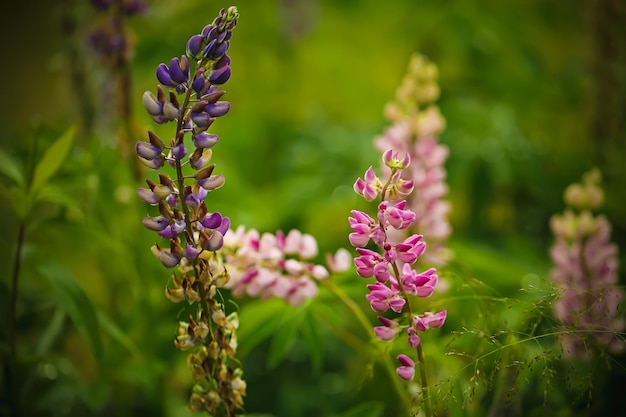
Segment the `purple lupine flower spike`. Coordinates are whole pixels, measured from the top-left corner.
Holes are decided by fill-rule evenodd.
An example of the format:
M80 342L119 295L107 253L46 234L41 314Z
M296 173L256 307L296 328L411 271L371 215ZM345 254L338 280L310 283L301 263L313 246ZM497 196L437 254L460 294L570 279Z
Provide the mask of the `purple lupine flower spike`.
M156 68L157 87L155 94L147 90L142 97L142 105L157 124L176 121L173 138L167 145L153 133L149 131L149 141L138 142L135 149L140 161L148 167L159 171L158 183L147 179L148 188L137 189L138 197L159 212L145 217L142 222L147 229L156 233L158 242L150 249L164 267L172 269L169 286L164 293L171 301L195 304L196 314L191 316L188 322L180 321L174 346L190 352L188 358L193 380L207 383L194 386L189 401L189 410L212 414L238 415L245 395L245 382L241 379L242 371L235 356L238 320L236 312L228 314L219 293L229 279L222 250L231 221L217 212L209 213L206 203L208 192L223 186L225 179L222 174L213 174L215 166L209 164L218 136L208 131L215 119L228 113L231 104L221 99L225 92L217 87L230 79L230 58L225 55L230 46L231 34L239 15L235 7L222 9L211 25L207 25L200 34L192 35L185 46L185 55L169 59L169 64L161 63ZM218 391L222 401L204 401ZM192 177L185 174L186 164L197 171ZM169 241L169 248L159 245L164 241ZM209 358L206 354L209 348L212 352Z

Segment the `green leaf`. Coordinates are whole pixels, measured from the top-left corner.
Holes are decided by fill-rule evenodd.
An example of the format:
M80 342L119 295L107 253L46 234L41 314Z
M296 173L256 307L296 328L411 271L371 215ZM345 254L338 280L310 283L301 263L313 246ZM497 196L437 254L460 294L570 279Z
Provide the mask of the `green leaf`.
M31 187L31 192L37 192L41 187L47 183L60 167L67 155L71 147L74 138L75 128L73 127L69 129L50 146L45 153L42 158L38 163L35 168L33 180Z
M309 311L306 315L304 322L301 329L302 335L309 349L313 369L318 373L321 372L323 347L321 338L318 330L322 324L318 322L314 314Z
M24 186L24 178L21 170L17 164L7 154L0 150L0 173L13 180L17 185Z
M343 413L335 416L338 417L379 417L383 416L384 406L381 402L366 402L358 405Z
M280 299L269 299L265 300L258 300L245 304L241 309L239 313L240 328L238 329L237 336L239 344L238 349L240 353L245 355L260 343L266 339L278 329L291 307L284 301Z
M99 323L103 331L107 333L116 341L122 346L135 356L140 356L141 354L139 349L132 340L128 338L124 332L112 321L102 313L98 311L97 315Z
M66 314L63 308L57 307L49 323L44 332L39 339L35 350L38 355L43 355L47 353L52 345L61 333L62 332L64 321L65 323Z
M54 264L46 264L41 266L37 269L47 278L54 288L60 307L64 309L71 318L78 330L88 343L95 358L100 361L102 357L102 344L98 319L94 308L90 300L87 295L68 271Z
M27 218L32 206L32 200L22 187L19 187L14 185L6 187L0 184L0 197L9 202L18 219L23 220Z
M299 309L285 316L283 323L278 328L271 341L267 359L269 369L270 368L274 368L287 356L297 339L299 331L302 327L306 312L305 308L299 308Z

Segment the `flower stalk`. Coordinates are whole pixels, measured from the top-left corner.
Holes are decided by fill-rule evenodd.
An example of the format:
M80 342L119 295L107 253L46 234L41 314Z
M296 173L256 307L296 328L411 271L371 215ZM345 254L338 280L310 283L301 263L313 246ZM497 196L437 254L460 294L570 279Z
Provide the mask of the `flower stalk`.
M221 10L218 16L198 34L189 39L185 54L157 67L156 76L160 83L156 95L148 91L142 96L142 104L157 124L176 122L174 138L167 144L153 132L148 131L148 140L136 143L136 152L142 164L159 172L168 164L174 171L174 178L162 171L157 182L146 180L148 188L137 189L139 198L150 205L158 208L159 215L145 217L142 222L146 228L157 233L169 246L154 244L152 251L165 267L173 270L170 280L173 285L166 287L165 294L171 301L197 304L196 313L189 316L188 321L179 321L174 344L179 350L190 351L187 362L194 383L187 408L192 411L203 411L215 416L235 416L242 410L246 387L239 362L236 357L238 317L236 312L227 313L220 293L230 278L221 252L230 224L229 218L208 210L206 200L209 194L223 185L225 180L222 174L214 174L215 165L210 163L213 147L218 141L218 136L207 131L216 119L228 113L231 104L220 99L226 93L218 88L231 78L230 59L226 53L239 15L236 7ZM194 151L189 151L185 139L190 136Z
M584 175L582 183L571 184L565 191L564 198L567 208L563 214L553 216L550 222L550 226L555 236L555 241L550 253L555 265L549 276L561 295L553 305L554 315L568 332L559 337L564 357L570 359L579 358L587 361L591 356L588 342L615 353L623 352L626 348L623 342L618 336L626 327L624 320L619 317L618 308L624 298L624 292L618 285L618 247L611 242L611 225L605 216L592 214L592 210L597 210L602 204L604 195L600 185L601 175L599 170L594 169Z
M374 333L378 339L386 341L394 340L400 332L405 331L408 337L408 345L415 350L420 369L424 412L428 417L432 415L423 353L420 339L417 333L442 326L448 313L444 310L438 313L426 312L420 315L414 313L410 304L411 296L428 297L432 294L439 278L434 267L422 272L414 271L413 266L424 252L426 244L422 240L422 235L414 234L401 241L395 241L388 231L397 231L409 228L416 219L416 214L411 210L406 208L406 199L414 190L414 180L404 180L402 173L410 164L410 157L407 153L403 158L391 148L383 154L383 163L389 173L384 180L378 177L370 166L362 179L358 178L354 185L355 192L369 201L380 200L376 220L363 212L353 210L349 221L353 232L349 235L349 239L359 255L354 260L358 275L364 278L376 278L376 283L367 285L370 292L366 297L373 311L382 313L391 310L400 315L393 320L383 316L377 317L383 326L374 327ZM413 380L415 373L415 361L401 353L397 358L401 366L396 369L397 375L404 380ZM379 251L364 248L371 242L378 247Z

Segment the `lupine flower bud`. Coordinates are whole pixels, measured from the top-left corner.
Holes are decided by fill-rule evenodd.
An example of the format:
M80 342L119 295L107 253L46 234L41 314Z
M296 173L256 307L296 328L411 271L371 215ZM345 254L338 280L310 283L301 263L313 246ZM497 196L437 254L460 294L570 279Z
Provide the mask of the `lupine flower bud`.
M409 327L407 330L408 340L407 340L410 346L414 349L416 349L419 345L421 341L419 336L418 336L416 331L414 327Z
M173 157L180 160L180 159L184 158L187 154L187 150L184 145L185 144L181 144L174 146L171 151Z
M184 220L178 220L167 227L161 231L157 232L160 236L166 239L172 239L176 237L181 235L185 230L186 224Z
M221 214L218 212L216 212L209 215L204 216L200 221L203 226L207 228L214 229L215 229L221 225L223 219Z
M204 111L209 114L209 116L213 118L220 117L228 113L230 109L230 103L225 101L221 101L214 103L210 103L206 106Z
M205 128L209 126L213 123L214 119L207 113L203 112L199 113L192 113L191 116L192 121L199 127L201 128Z
M187 244L185 248L184 254L185 258L192 261L196 259L198 255L199 251L198 250L195 246Z
M194 145L198 148L211 148L217 143L218 139L218 135L204 132L202 132L193 135L192 138Z
M208 191L212 191L219 188L224 185L225 179L223 175L219 174L198 181L198 185Z
M196 170L199 170L203 168L208 164L212 157L212 153L211 149L207 149L197 148L194 152L189 159L191 167Z
M163 216L156 217L145 217L142 222L147 229L154 231L161 231L166 228L169 224L169 220Z
M169 73L171 80L177 84L180 84L188 81L189 75L189 64L188 60L186 56L182 56L180 62L178 58L172 58L169 68Z
M172 121L176 120L179 117L180 113L180 109L174 105L175 104L169 101L166 101L163 106L163 115L167 120Z
M143 201L151 205L156 205L159 203L159 199L156 196L152 191L152 190L144 188L138 188L137 191L138 197Z
M172 193L172 189L168 186L160 184L157 184L154 188L153 193L154 191L154 194L158 200L161 200L167 197Z
M195 78L192 83L191 88L197 93L195 94L201 95L205 89L207 85L206 80L204 76L204 69L200 68L197 73Z
M140 162L147 167L154 170L160 169L164 164L165 158L161 153L154 158L152 159L146 159L142 157L139 158Z
M151 160L155 158L159 155L161 155L161 149L147 142L140 141L136 143L136 151L137 155L146 160Z
M145 91L142 97L142 104L143 106L151 116L156 116L161 115L163 110L163 106L154 95L151 91Z
M216 251L222 248L222 247L224 243L224 238L222 234L218 231L217 230L213 230L209 237L208 241L204 247L207 250L212 251Z
M230 228L231 223L229 217L224 217L223 216L221 224L215 229L218 231L223 235L226 235L227 232Z
M195 60L199 59L201 57L200 54L205 36L198 34L191 36L187 43L186 50L187 56Z
M163 85L168 86L173 86L175 85L172 80L170 75L169 68L163 63L162 63L157 66L156 75L157 80Z
M378 326L374 327L374 331L377 338L381 340L391 340L396 336L397 332L398 325L396 322L389 319L383 316L378 316L378 320L384 325L382 326Z
M408 381L413 379L415 372L415 365L414 361L407 356L403 354L397 356L398 361L400 362L402 366L396 369L398 375L403 379Z
M419 331L426 331L427 329L431 329L438 328L442 327L444 323L447 316L447 312L448 311L444 310L438 313L425 312L422 316L416 315L413 318L413 324L415 329Z
M220 68L213 70L210 75L208 79L212 84L219 85L225 84L230 78L231 74L231 67L227 65Z
M172 254L170 250L162 249L155 245L151 249L153 254L157 257L166 268L172 268L180 263L180 257L176 256L177 255Z

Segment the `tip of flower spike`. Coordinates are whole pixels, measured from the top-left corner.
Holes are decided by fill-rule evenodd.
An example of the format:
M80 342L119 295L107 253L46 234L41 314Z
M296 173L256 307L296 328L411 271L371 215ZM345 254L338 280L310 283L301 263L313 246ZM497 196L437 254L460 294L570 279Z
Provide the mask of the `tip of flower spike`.
M235 6L230 6L227 10L226 12L225 19L226 22L230 23L238 20L239 16L238 8Z
M387 149L389 150L385 151L382 157L383 163L387 166L393 169L406 169L410 164L410 157L408 153L404 155L401 159L398 152L392 149Z

